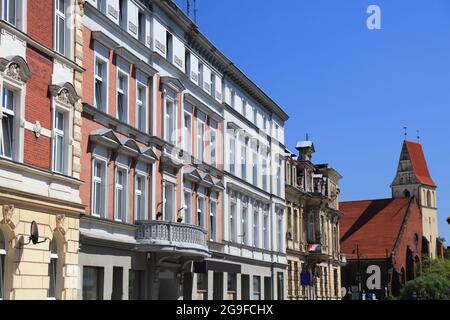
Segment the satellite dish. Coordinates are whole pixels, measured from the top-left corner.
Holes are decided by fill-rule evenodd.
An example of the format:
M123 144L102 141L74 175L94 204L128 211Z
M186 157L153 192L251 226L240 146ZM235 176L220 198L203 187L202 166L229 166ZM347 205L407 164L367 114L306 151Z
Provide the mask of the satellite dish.
M34 220L31 225L30 235L30 239L33 244L36 245L38 243L39 235L38 227L36 222Z

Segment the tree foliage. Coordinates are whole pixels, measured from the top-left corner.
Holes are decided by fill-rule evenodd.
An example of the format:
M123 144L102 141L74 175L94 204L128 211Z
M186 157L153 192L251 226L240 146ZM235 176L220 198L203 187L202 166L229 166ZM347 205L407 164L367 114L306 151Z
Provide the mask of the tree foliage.
M406 283L400 294L400 299L409 300L413 299L424 300L450 300L450 260L446 259L433 259L423 258L422 270L419 277Z

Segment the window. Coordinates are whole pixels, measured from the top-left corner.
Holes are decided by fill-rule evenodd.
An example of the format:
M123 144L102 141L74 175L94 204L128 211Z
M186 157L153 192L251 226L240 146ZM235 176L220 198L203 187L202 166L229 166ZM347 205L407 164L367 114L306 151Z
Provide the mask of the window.
M186 151L190 154L192 154L192 117L191 113L187 112L185 112L184 117L184 147Z
M256 107L253 107L253 122L255 125L259 125L257 123L257 111Z
M248 232L248 211L247 207L244 206L242 209L242 243L248 245L249 245L248 239L249 241Z
M202 63L200 62L199 61L198 68L198 73L199 85L203 90L204 83L203 72L203 68L204 68Z
M277 177L276 175L277 183L277 195L281 197L282 190L280 189L282 188L281 183L282 182L281 175L281 160L279 160L277 164Z
M253 300L261 300L261 277L259 276L253 276Z
M120 121L124 122L128 122L128 103L127 99L128 87L128 81L127 77L123 74L119 73L118 77L117 86L117 116Z
M68 0L55 0L55 50L59 53L63 55L68 55L67 45L68 41L67 40L68 26L67 28L66 9L67 9L66 2Z
M53 154L53 171L57 172L62 174L65 173L66 149L65 144L65 114L57 110L54 113L54 122L53 120L54 125Z
M201 227L204 227L204 220L205 204L205 200L203 197L199 196L198 195L197 202L197 225Z
M138 16L138 38L140 42L145 43L146 36L145 21L146 23L145 15L143 12L139 11Z
M166 34L166 41L167 45L166 58L168 61L172 63L173 61L173 36L168 31Z
M252 166L252 172L253 184L254 186L258 186L258 160L257 153L254 149L253 153Z
M127 1L129 0L119 0L119 11L120 9L119 18L119 24L122 28L126 29L127 27Z
M175 108L174 101L167 99L166 101L165 108L165 112L164 133L164 139L168 142L172 143L174 146L176 143L175 122Z
M210 139L211 157L211 164L212 166L216 166L217 165L216 152L217 137L217 133L215 129L214 128L210 128Z
M278 213L277 216L277 236L278 250L279 252L283 252L284 249L283 244L282 220L282 215Z
M217 239L217 220L216 222L217 216L217 202L213 201L211 201L210 204L210 237L211 241L216 241Z
M5 297L5 279L6 271L5 273L6 265L6 240L2 231L0 229L0 300L3 300Z
M185 191L184 194L184 198L185 208L184 217L185 223L190 224L192 223L192 195L190 191Z
M92 191L93 189L92 202L92 214L95 216L106 217L105 207L106 197L106 162L99 160L95 159L93 162L93 184Z
M227 286L227 291L229 294L233 294L234 298L236 297L235 294L237 290L237 277L236 273L228 273Z
M175 186L172 184L166 182L165 184L164 191L164 220L166 221L173 222L175 218Z
M204 130L205 132L204 123L199 119L198 118L197 125L197 156L199 160L204 161Z
M13 159L14 137L14 120L16 108L16 92L4 87L2 97L2 113L3 113L1 122L2 126L2 134L0 142L0 156L6 158Z
M298 241L298 210L294 210L294 220L293 235L293 239L294 241Z
M82 294L83 296L83 300L103 300L103 275L104 273L103 268L84 266L83 269L83 290Z
M245 99L243 97L241 101L242 103L242 113L243 117L247 118L247 103Z
M51 241L51 248L50 261L48 273L50 282L48 292L47 298L50 299L55 299L56 297L57 284L58 274L58 250L56 238Z
M143 298L143 288L142 284L144 283L143 271L131 270L129 272L129 300L142 300Z
M97 0L97 9L103 13L107 12L106 11L106 1L108 0Z
M229 157L230 173L235 174L236 153L236 139L234 134L233 132L230 136Z
M136 220L145 220L146 204L146 181L145 177L141 175L137 175L136 177L135 184L135 214Z
M338 243L339 245L338 238L337 226L333 226L333 249L335 253L339 253L339 248Z
M127 187L128 173L126 169L118 168L116 170L115 194L115 219L119 221L127 221Z
M287 278L288 292L288 296L292 296L292 261L288 261L288 265Z
M211 73L211 94L213 98L215 98L216 92L216 77L214 73Z
M4 0L3 3L3 19L12 25L17 26L17 20L19 12L17 11L19 10L18 3L19 0Z
M185 73L190 79L191 77L191 55L189 51L187 49L185 52Z
M229 216L230 222L229 220L230 226L229 224L230 230L230 241L235 242L236 242L236 222L235 224L236 216L236 205L235 203L231 203L230 208L230 212Z
M254 209L253 218L253 246L255 247L259 247L259 220L258 209L256 208Z
M137 124L137 128L141 131L146 132L146 89L143 85L138 85L137 87L136 104L136 108L137 118L136 120Z
M94 89L95 93L94 97L95 99L94 103L96 108L102 111L106 112L107 90L107 64L99 59L96 59L95 64L95 85Z
M242 143L241 148L241 178L244 180L248 179L247 178L247 146L248 138L245 138L245 141Z
M269 250L270 249L269 246L270 235L269 231L269 215L266 211L264 214L263 221L263 225L264 243L264 248L265 250Z
M269 170L268 166L268 162L266 158L264 157L263 156L262 163L263 161L262 165L263 173L262 177L263 181L263 190L268 190L268 170Z
M208 287L208 274L206 273L198 273L197 276L197 291L207 291Z
M234 90L232 88L231 90L231 105L234 109L235 107L235 103L236 95Z

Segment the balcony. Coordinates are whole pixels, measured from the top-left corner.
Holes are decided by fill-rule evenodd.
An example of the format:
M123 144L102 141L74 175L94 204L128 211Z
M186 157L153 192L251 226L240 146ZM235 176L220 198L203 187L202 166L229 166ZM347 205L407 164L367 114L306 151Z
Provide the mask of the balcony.
M319 244L309 243L307 245L308 259L310 262L319 263L325 262L329 260L331 258L330 257L327 251L327 246Z
M210 257L207 242L207 232L202 228L197 226L179 223L163 221L137 221L136 224L138 227L136 236L136 240L138 244L137 250L147 252L164 252L185 255L192 255L204 257Z

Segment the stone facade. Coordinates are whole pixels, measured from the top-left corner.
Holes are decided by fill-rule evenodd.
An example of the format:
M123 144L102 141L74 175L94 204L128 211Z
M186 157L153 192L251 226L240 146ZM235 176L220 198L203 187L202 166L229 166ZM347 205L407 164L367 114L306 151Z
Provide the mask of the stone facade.
M316 165L311 162L311 158L314 151L314 145L309 141L301 141L297 146L299 153L298 157L289 153L286 159L286 199L287 203L286 216L287 223L286 227L287 251L288 266L286 283L289 300L338 300L342 298L341 287L341 268L346 258L340 253L339 236L339 223L341 216L338 205L339 187L338 183L341 177L336 171L327 165Z

